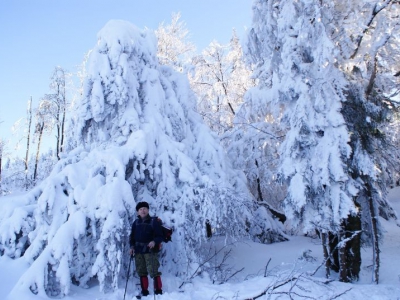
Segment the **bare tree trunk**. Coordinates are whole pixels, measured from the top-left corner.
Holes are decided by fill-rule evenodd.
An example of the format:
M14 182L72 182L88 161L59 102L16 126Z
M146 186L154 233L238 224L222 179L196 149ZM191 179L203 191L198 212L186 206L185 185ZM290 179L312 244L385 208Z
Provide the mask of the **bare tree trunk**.
M206 232L207 238L211 238L212 236L212 229L210 221L207 218L206 223Z
M29 102L28 103L28 113L27 111L28 119L27 140L26 154L25 157L25 187L27 191L29 186L28 181L28 164L29 156L30 140L30 136L32 120L32 97L31 97Z
M323 250L324 257L325 261L325 266L326 278L329 278L330 276L331 262L329 253L328 248L328 244L327 233L323 232L321 235Z
M339 238L338 234L336 234L332 232L327 232L328 244L329 245L328 250L330 258L330 268L335 272L339 272L340 268L339 259L338 242L339 244L338 238Z
M259 203L269 210L272 215L277 219L284 224L286 220L286 216L272 208L267 202L264 202L264 199L262 194L261 185L261 181L259 177L257 177L257 185L258 197L260 202ZM258 170L259 166L258 161L256 160L255 159L255 164Z
M27 140L26 154L25 157L25 171L27 174L28 166L29 153L30 143L30 135L32 120L32 96L28 103L28 109L27 113L28 119Z
M373 249L373 277L372 279L374 283L378 284L379 282L380 256L379 240L378 225L378 218L374 204L374 203L372 195L372 188L370 184L365 185L368 189L367 191L369 206L369 210L371 221L371 229Z
M60 119L60 104L58 101L57 105L56 122L57 131L56 142L56 154L57 158L59 157L60 147Z
M346 239L344 232L342 227L342 229L338 234L338 242L339 266L339 281L344 282L349 282L349 280L347 274L347 262L346 243L345 239Z
M41 142L44 129L44 123L41 123L37 125L37 133L39 134L38 143L37 149L35 162L34 175L33 180L36 181L37 175L37 170L39 157L40 149Z
M54 81L55 79L56 91L55 97L56 113L55 117L56 121L57 130L56 143L57 141L56 148L56 155L58 160L60 159L59 154L63 151L64 139L65 118L66 112L66 84L65 71L61 68L57 67L53 79Z
M375 81L377 70L377 57L376 55L372 64L372 67L370 79L367 87L365 92L368 97L371 93L373 89Z
M60 148L60 152L63 152L64 150L64 137L65 127L66 109L66 105L64 100L64 105L62 109L63 113L62 112L61 129L61 133ZM60 159L58 155L57 156L58 160Z
M362 226L360 214L358 213L357 215L349 215L345 223L346 235L347 240L346 244L347 262L347 275L350 281L354 281L358 280L361 267L361 261L362 263L361 254L361 238Z

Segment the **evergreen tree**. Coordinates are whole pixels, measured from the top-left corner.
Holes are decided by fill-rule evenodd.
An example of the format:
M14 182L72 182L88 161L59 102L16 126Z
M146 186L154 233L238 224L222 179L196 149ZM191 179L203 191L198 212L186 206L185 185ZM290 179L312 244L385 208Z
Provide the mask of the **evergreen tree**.
M260 1L255 12L255 18L264 21L262 30L270 30L275 39L275 44L271 40L261 39L264 32L258 32L256 27L252 30L249 40L249 52L255 63L259 64L259 73L263 79L262 86L273 87L269 94L269 101L284 109L282 119L288 128L280 155L282 159L281 173L283 178L289 181L289 188L285 203L285 210L295 226L302 223L306 232L318 227L334 230L341 220L355 210L351 197L352 184L344 167L344 162L350 154L350 149L347 144L348 136L344 120L340 113L341 103L344 99L343 91L345 83L342 75L334 66L334 46L326 36L323 23L317 20L322 18L320 7L305 3L282 2L278 5L271 2ZM251 46L261 47L270 44L259 51ZM281 20L271 26L273 19ZM285 15L294 16L290 18L281 18ZM271 61L261 65L267 58Z
M343 1L337 8L337 14L333 19L336 26L340 23L345 23L344 18L350 12L356 11L345 20L350 23L343 28L348 32L344 37L338 37L341 53L339 59L348 80L347 99L342 111L349 129L352 133L350 143L353 151L349 164L352 177L360 183L358 196L356 202L360 206L364 232L369 236L373 247L373 281L379 283L380 248L379 248L381 232L378 215L387 219L396 217L386 198L389 169L388 164L393 161L390 154L385 151L390 143L382 129L389 123L394 107L399 105L392 101L393 92L398 81L393 68L400 57L398 42L398 16L400 12L400 3L396 1L388 1L363 1L359 3L355 3L349 8Z
M151 32L139 30L128 22L111 20L98 34L99 40L89 57L82 101L77 104L70 125L69 145L76 145L57 164L48 178L26 196L20 199L20 228L7 223L7 219L0 220L2 228L0 240L8 243L0 245L0 251L16 257L22 255L33 262L11 294L16 296L20 288L29 290L40 295L69 294L71 281L85 287L91 278L97 277L102 291L117 288L129 261L128 250L128 235L135 216L135 204L139 201L149 201L152 214L156 214L175 230L173 243L168 244L164 257L166 262L163 271L185 277L192 272L202 254L202 245L207 239L206 222L218 233L231 237L246 236L253 225L250 219L252 208L252 198L246 187L244 177L230 166L220 145L195 110L195 98L185 77L170 67L160 66L157 59L155 37Z
M387 138L388 141L387 148L381 150L386 151L386 155L388 158L387 170L388 176L388 180L387 185L392 188L400 185L400 111L398 107L390 123L385 126L383 126L382 130Z
M311 1L256 1L254 6L253 29L249 32L248 47L248 59L257 66L255 74L259 80L259 92L252 92L246 99L252 106L261 107L262 114L251 113L247 119L260 120L267 108L278 118L282 112L281 119L287 127L287 132L280 151L281 163L279 176L289 184L284 204L285 212L294 225L302 225L305 232L318 229L324 242L333 244L336 239L337 259L331 259L333 248L324 243L324 252L327 258L327 276L331 267L340 271L340 280L347 281L357 278L361 261L359 254L361 228L361 220L369 220L370 227L369 231L374 236L375 254L379 255L378 240L377 207L390 212L391 208L386 201L381 177L377 171L384 165L385 159L379 154L367 151L367 147L378 148L377 127L389 111L383 97L383 93L377 89L377 73L374 69L374 60L368 60L370 54L374 56L391 38L383 28L384 20L377 17L381 13L387 17L390 1L394 8L397 3L388 0L384 4L347 2L322 3ZM366 71L362 80L353 80L355 76L347 71L349 66L357 66L351 72L361 67ZM381 98L368 103L363 101L373 91ZM363 138L368 131L369 136L364 141L374 139L363 144ZM371 33L367 30L368 26L377 31ZM395 20L388 27L394 29ZM363 39L368 47L363 49ZM361 131L366 127L372 130ZM337 264L334 268L329 262Z

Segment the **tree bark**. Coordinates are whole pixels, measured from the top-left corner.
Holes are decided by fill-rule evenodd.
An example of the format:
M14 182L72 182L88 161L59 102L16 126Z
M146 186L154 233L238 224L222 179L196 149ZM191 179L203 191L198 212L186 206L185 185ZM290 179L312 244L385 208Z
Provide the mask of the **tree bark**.
M366 186L368 190L367 191L369 206L369 210L371 222L370 221L371 227L372 240L373 248L373 277L372 279L374 283L378 284L379 282L380 256L379 238L378 225L378 218L374 204L374 201L372 195L372 188L371 184L367 184Z
M60 152L63 152L64 150L64 139L65 125L66 111L66 107L65 102L64 100L64 105L63 110L61 124L61 133L60 148ZM58 160L60 159L59 156L57 156Z
M346 243L346 250L347 256L346 254L347 264L347 275L350 281L358 280L361 267L361 234L362 226L361 221L360 214L355 215L350 215L346 221L346 225L345 226L347 242Z
M206 220L206 232L207 238L211 238L212 236L212 231L211 222L210 224L209 220Z
M349 282L349 279L347 275L347 267L348 269L347 262L346 244L345 237L346 239L344 232L343 227L341 231L341 232L338 233L338 238L339 242L338 246L339 262L339 281L344 282Z
M362 227L360 214L355 215L351 215L345 220L342 223L340 232L336 234L332 233L328 233L329 242L329 262L330 260L329 268L339 273L339 280L343 282L348 282L358 280L361 266L361 235ZM324 256L326 255L324 248Z
M36 181L37 175L38 162L39 158L40 148L42 137L44 129L44 123L43 123L36 125L38 126L37 131L39 135L38 144L37 149L35 162L34 175L33 180Z
M328 232L328 236L330 259L330 266L333 271L338 272L339 272L340 268L339 263L338 238L339 240L338 234L334 234L333 232Z
M368 85L365 92L368 97L371 93L373 89L375 81L377 69L377 56L375 56L374 61L372 63L372 67L371 74Z
M330 273L331 263L328 248L327 233L322 233L321 236L322 241L323 251L325 262L325 266L326 278L328 278L330 277Z
M53 103L55 106L55 114L54 116L56 124L56 155L58 160L60 159L59 154L63 151L64 137L65 120L66 110L66 78L64 69L60 67L56 67L52 79L53 89L55 90L55 94L52 95L53 99Z
M56 103L57 107L56 120L57 136L56 137L56 156L59 160L60 144L60 110L60 102Z
M30 139L30 135L32 120L32 96L31 98L28 105L28 113L27 111L28 117L28 122L27 139L27 143L25 159L25 187L27 191L29 186L28 181L28 163L29 157Z
M25 159L25 171L27 174L28 166L29 153L30 143L30 135L32 119L32 96L29 102L27 114L28 116L28 120L27 139L27 143Z
M283 214L277 211L272 208L265 202L264 201L262 194L261 186L261 182L259 177L257 177L257 188L259 199L262 203L263 201L262 205L266 207L274 217L284 224L284 223L286 220L286 216ZM255 165L256 163L257 168L259 168L258 162L259 161L255 160Z

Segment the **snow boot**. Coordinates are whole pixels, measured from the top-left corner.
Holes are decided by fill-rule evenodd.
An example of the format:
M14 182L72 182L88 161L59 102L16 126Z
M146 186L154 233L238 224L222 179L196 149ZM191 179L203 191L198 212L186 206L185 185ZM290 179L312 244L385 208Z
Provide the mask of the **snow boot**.
M155 294L157 295L161 295L162 293L162 283L161 278L160 276L156 276L155 278L154 276L154 284Z
M149 284L148 277L146 276L141 276L140 279L140 283L142 291L141 292L142 296L148 296L149 294L148 288Z

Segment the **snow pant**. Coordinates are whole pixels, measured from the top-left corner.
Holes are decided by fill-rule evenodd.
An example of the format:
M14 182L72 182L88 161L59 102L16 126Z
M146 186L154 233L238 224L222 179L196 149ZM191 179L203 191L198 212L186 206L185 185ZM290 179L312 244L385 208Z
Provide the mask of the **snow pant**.
M149 253L141 254L137 253L135 256L136 271L139 277L144 277L150 275L151 278L156 278L154 277L159 276L162 274L158 270L160 266L157 253Z
M152 279L153 278L154 282L154 286L155 294L162 294L162 287L161 274L158 270L160 266L157 253L147 253L143 254L135 254L136 272L140 278L140 282L142 290L142 295L148 295L148 288L149 284L148 279L148 273Z

